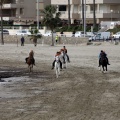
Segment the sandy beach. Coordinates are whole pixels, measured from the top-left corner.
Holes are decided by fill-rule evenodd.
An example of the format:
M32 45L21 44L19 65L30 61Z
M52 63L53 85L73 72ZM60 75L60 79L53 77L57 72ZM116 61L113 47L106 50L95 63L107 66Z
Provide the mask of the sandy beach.
M120 45L114 45L114 43L108 42L102 42L102 44L94 43L91 45L86 45L85 43L76 45L65 45L68 50L68 54L71 62L68 65L67 69L63 69L60 74L59 78L56 78L54 70L51 70L51 65L54 59L55 53L61 49L64 45L58 45L54 46L44 45L39 44L35 48L33 44L25 44L25 46L22 46L14 44L10 44L0 45L0 100L0 120L120 120L120 53ZM105 74L98 70L98 55L101 50L105 50L108 56L111 65L108 66L108 70ZM25 59L29 53L32 49L35 53L36 66L34 66L32 73L29 73L27 65L25 62Z

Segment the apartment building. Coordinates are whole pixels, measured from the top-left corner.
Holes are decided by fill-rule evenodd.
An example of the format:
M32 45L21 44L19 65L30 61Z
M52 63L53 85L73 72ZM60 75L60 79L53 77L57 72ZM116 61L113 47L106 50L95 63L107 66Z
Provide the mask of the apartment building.
M41 21L43 18L43 13L42 15L41 11L44 10L45 6L50 5L51 4L51 0L36 0L36 7L37 9L36 10L40 9L39 10L39 20ZM37 16L36 17L37 19Z
M58 6L57 7L57 11L60 12L61 12L61 18L63 21L63 22L68 20L68 0L51 0L51 4L54 5ZM74 23L74 20L79 21L80 21L80 2L81 4L80 0L70 0L70 13L71 23Z
M14 21L14 25L28 25L33 24L36 20L37 22L37 11L39 11L39 16L38 14L39 20L41 20L43 15L42 14L40 11L43 10L46 5L51 4L51 0L4 0L2 7L2 12L3 20L6 21ZM0 9L0 15L1 13L1 7ZM38 10L37 8L38 6Z
M98 24L102 21L120 21L120 0L95 0L95 9L96 17L96 21ZM93 23L93 0L86 0L86 21L89 25L89 23Z
M102 21L120 21L120 0L95 0L95 3L96 23L100 24L99 23ZM79 21L79 19L82 24L82 0L70 0L70 13L71 23L74 23L76 19L78 21ZM57 11L61 12L61 19L66 20L68 20L68 0L51 0L51 4L57 6ZM83 0L86 1L86 13L85 11L86 15L86 23L89 24L93 24L93 0Z
M28 0L30 1L26 0L4 0L2 7L2 13L3 19L4 21L8 21L13 20L14 22L14 24L24 24L26 25L34 21L36 17L36 8L35 4L36 4L35 0ZM1 8L0 10L1 12Z

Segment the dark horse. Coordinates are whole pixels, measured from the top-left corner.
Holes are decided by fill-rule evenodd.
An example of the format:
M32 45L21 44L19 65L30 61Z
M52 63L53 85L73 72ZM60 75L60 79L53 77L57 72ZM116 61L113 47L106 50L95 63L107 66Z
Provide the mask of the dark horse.
M103 71L103 73L106 69L107 72L107 59L105 58L101 58L100 61L100 68L102 65Z
M28 57L25 59L27 64L28 64L29 72L32 72L33 70L33 65L35 65L35 59L33 57L33 52L34 51L30 52L29 57Z

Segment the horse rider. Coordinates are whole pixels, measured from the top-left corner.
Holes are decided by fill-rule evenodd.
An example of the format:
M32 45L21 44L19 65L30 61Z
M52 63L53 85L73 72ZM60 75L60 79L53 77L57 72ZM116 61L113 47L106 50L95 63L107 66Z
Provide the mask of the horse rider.
M64 45L63 48L60 50L63 51L63 55L64 53L67 57L68 62L70 62L69 56L68 56L66 47ZM64 59L65 61L65 58Z
M97 67L100 67L100 64L101 58L105 58L107 62L108 65L110 65L109 62L107 55L105 52L106 51L101 50L100 54L99 55L99 66Z
M58 57L58 59L61 54L61 52L56 52L55 58L52 64L52 69L54 69L56 58L57 57ZM62 63L59 58L60 66L61 70L62 68Z
M34 53L32 49L29 54L29 57L25 58L26 64L27 62L27 61L30 57L34 65L35 65Z

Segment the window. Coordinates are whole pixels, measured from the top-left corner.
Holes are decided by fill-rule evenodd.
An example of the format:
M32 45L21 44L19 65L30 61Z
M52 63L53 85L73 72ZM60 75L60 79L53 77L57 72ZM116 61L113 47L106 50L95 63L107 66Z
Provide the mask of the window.
M20 15L23 15L23 8L20 8Z
M60 5L59 7L59 11L66 11L66 6L64 5Z

